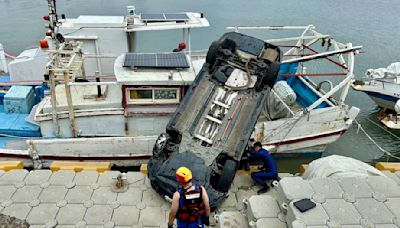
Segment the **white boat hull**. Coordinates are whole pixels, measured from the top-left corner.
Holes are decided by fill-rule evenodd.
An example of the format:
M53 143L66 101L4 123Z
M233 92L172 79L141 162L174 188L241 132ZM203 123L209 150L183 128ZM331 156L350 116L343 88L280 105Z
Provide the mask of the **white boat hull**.
M52 161L60 160L63 161L106 161L110 162L114 165L123 167L132 166L137 166L146 162L152 155L152 148L158 136L142 136L140 137L114 137L92 138L48 139L32 140L28 140L28 150L20 150L0 149L0 157L4 160L19 160L23 161L26 167L43 168L49 168Z
M27 140L29 150L0 150L0 157L4 160L22 160L27 167L42 168L46 168L50 167L51 162L56 160L71 161L109 161L113 165L121 167L136 166L146 162L152 155L152 149L157 136L152 136L123 137L81 138L48 139L32 140ZM326 146L340 138L351 125L352 121L359 111L357 108L351 108L348 112L346 107L334 107L330 108L312 110L309 115L304 115L297 120L292 127L287 127L280 132L262 141L264 145L267 149L275 148L277 152L273 155L278 158L305 157L320 157ZM256 140L282 126L288 119L273 121L259 122L256 127L255 132L257 136Z
M400 100L400 86L399 84L380 82L371 82L371 84L359 85L352 85L353 89L366 93L379 107L394 111L394 107L397 101Z
M298 118L298 120L283 119L275 121L267 121L258 123L255 131L256 135L255 140L262 142L267 149L272 149L277 151L273 154L277 157L320 157L326 146L338 140L347 130L358 113L360 109L353 107L349 110L345 107L334 106L336 107L325 108L312 110L309 114L305 114ZM291 121L295 121L289 124L287 123Z

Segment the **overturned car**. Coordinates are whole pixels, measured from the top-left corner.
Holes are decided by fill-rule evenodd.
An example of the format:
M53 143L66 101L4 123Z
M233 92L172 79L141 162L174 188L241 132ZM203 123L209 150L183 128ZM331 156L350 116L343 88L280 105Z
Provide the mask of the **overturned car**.
M172 197L178 186L175 173L179 167L185 166L192 170L194 183L205 186L209 195L211 208L216 209L225 198L236 173L237 168L262 108L268 92L267 88L273 86L279 72L281 53L279 48L262 40L239 33L231 32L225 34L218 40L213 42L209 48L205 63L187 92L182 102L169 122L164 133L159 136L153 149L153 158L148 162L149 176L152 186L160 195Z

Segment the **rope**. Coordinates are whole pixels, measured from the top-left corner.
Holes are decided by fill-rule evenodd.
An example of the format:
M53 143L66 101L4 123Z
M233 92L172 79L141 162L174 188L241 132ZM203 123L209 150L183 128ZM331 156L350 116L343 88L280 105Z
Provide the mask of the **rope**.
M369 135L362 126L355 118L354 120L357 124L358 127L357 132L358 135L360 129L372 143L382 152L389 157L399 160L400 160L400 157L394 155L388 151L384 149Z
M290 118L286 121L273 130L272 132L265 136L264 135L263 141L278 134L287 128L290 123L291 127L285 137L287 136L287 135L294 126L300 119L304 114L304 112L298 112L291 118ZM280 143L282 142L284 138L282 138L280 142Z
M367 120L376 126L380 128L389 134L394 137L398 140L400 140L400 137L389 131L385 128L381 126L370 119L368 117Z

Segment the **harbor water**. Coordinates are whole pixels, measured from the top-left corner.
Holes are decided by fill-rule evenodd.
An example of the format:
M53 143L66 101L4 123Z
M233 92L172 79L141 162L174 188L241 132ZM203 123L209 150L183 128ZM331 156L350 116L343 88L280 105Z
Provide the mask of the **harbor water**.
M344 43L351 42L355 45L363 45L363 51L356 59L355 74L358 79L362 78L366 69L384 67L395 61L400 61L400 39L398 39L400 28L400 0L385 0L381 1L367 0L338 0L334 1L316 0L299 1L287 0L271 0L267 1L259 0L246 1L242 0L210 0L192 1L162 0L122 1L90 0L66 0L57 2L59 15L63 13L70 17L76 17L80 15L126 15L126 5L134 5L138 13L195 11L204 13L212 27L194 31L192 35L192 49L203 50L207 49L210 43L226 31L225 26L242 25L303 25L314 24L319 32L332 35L336 40ZM43 0L32 1L24 0L13 1L9 0L0 0L0 41L7 51L16 55L26 48L37 45L39 40L44 36L45 30L42 16L47 14L47 1ZM378 110L376 105L364 94L351 90L345 103L362 109L357 120L382 148L394 154L400 155L400 132L392 131L382 127L376 118ZM336 142L328 147L324 155L336 154L348 156L368 162L388 159L378 147L374 144L359 130L356 123L345 135ZM138 38L149 40L138 49L145 51L170 51L176 46L182 36L180 32L163 32L162 34L154 32L149 34L143 34ZM258 32L253 34L264 39L274 37L268 31Z

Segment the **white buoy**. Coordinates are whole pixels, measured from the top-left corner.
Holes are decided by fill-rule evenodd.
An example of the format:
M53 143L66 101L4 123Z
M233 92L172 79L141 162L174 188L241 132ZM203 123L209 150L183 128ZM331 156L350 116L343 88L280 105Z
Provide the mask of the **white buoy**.
M397 114L400 114L400 99L398 100L397 101L395 105L394 108Z

